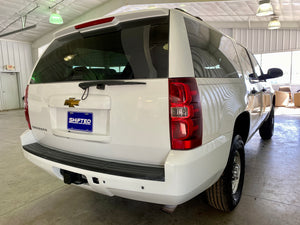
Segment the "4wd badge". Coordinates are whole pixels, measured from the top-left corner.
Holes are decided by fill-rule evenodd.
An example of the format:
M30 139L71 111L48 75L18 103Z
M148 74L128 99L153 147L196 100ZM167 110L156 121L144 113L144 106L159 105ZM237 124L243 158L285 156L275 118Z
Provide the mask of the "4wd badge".
M79 106L79 104L80 100L78 99L72 98L68 98L70 99L66 99L64 103L64 105L68 105L70 107Z

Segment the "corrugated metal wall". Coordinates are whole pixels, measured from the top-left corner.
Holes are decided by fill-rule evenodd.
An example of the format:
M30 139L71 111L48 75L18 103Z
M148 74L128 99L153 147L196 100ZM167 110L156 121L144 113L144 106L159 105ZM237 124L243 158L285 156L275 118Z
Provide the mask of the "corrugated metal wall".
M218 30L227 35L231 37L233 37L233 32L232 34L233 30L232 28L219 28Z
M299 50L300 48L300 30L292 29L280 29L276 30L258 29L238 29L234 28L232 31L232 36L236 41L240 43L246 47L255 54L262 53L280 52L284 51ZM227 30L225 33L231 35Z
M19 92L20 106L24 105L23 104L22 98L31 72L33 67L32 61L32 57L31 44L29 43L17 42L5 40L0 40L0 71L3 71L3 66L6 65L14 65L15 67L15 71L17 72L19 87ZM1 104L0 106L0 111L1 109Z

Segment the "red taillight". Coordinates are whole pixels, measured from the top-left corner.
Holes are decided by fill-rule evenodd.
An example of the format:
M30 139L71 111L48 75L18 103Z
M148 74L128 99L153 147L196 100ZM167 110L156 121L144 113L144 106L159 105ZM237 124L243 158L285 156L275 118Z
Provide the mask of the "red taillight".
M197 84L195 78L169 78L169 90L170 124L171 146L172 149L183 150L191 149L201 145L202 143L202 112Z
M106 23L113 21L113 19L116 17L110 17L106 18L100 19L92 21L91 21L81 24L75 26L75 29L81 29L87 27L93 26Z
M29 116L28 105L28 93L29 85L27 85L25 92L24 101L25 117L28 123L29 130L30 128L31 130L31 125Z

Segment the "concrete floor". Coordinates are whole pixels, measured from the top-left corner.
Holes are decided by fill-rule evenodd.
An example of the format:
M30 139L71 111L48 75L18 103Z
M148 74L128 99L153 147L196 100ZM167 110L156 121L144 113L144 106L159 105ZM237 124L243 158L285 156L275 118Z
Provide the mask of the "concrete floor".
M160 205L141 202L114 197L105 196L72 186L65 185L60 181L52 177L26 160L22 155L19 136L27 127L22 110L15 111L0 112L0 175L1 179L0 198L0 224L6 225L29 224L60 224L64 225L71 224L119 224L124 225L167 224L171 225L180 224L227 224L250 225L255 224L264 225L289 224L293 225L300 224L300 114L294 115L296 111L289 111L289 115L277 115L274 135L271 141L262 142L257 133L246 146L246 171L243 195L239 205L232 213L225 213L215 210L205 203L203 196L199 196L179 206L171 216L160 211Z

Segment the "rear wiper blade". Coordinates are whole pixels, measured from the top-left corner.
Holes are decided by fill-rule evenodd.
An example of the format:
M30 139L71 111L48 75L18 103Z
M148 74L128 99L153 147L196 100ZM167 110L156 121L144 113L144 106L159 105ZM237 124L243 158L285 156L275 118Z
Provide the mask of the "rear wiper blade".
M89 82L85 82L79 83L79 87L83 89L84 90L92 86L96 86L98 90L99 89L104 90L106 85L112 86L113 85L146 85L146 82L142 82L128 81L129 82L125 81L93 81Z

